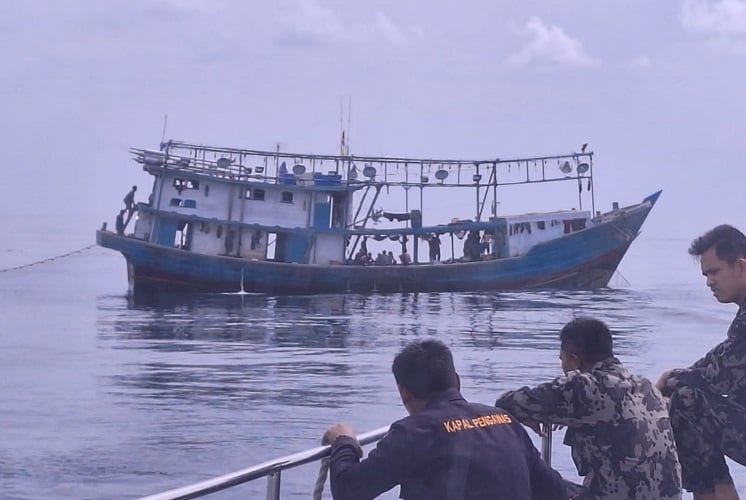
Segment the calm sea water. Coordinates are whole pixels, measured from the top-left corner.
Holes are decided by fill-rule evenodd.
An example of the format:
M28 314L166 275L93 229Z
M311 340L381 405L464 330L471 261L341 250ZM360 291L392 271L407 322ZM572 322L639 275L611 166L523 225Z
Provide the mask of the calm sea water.
M381 427L405 415L389 371L392 357L409 340L436 336L452 347L467 399L491 404L503 390L544 381L559 373L557 332L574 315L595 315L607 321L615 333L616 353L630 368L654 380L666 368L688 365L723 337L736 308L716 303L704 286L696 263L686 255L687 240L646 239L643 235L632 247L610 289L592 292L534 292L483 294L326 295L297 297L210 295L174 301L134 301L127 298L124 260L119 254L96 248L32 267L0 273L0 430L0 497L18 499L57 498L132 498L184 485L316 446L328 425L345 420L361 432ZM283 474L282 498L309 498L317 472L315 463ZM263 480L212 496L216 498L261 498L267 485ZM561 434L555 434L554 465L569 478L576 478L567 449L561 445ZM41 252L5 249L2 268L40 258ZM731 467L742 495L746 495L746 470ZM397 498L394 491L382 498Z

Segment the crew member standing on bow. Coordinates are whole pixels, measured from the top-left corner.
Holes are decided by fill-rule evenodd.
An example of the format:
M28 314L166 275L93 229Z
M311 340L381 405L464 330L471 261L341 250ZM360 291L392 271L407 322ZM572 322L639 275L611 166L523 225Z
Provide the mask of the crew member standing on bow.
M738 495L725 460L726 455L742 465L746 465L746 235L730 225L719 225L694 241L689 250L690 254L699 257L702 273L706 278L706 283L720 303L737 303L739 309L728 330L726 339L717 345L689 368L666 371L657 383L663 394L671 397L670 414L682 467L683 486L693 493L694 500L739 500Z
M563 500L568 498L560 475L544 463L523 427L507 412L490 406L467 402L458 391L460 385L450 350L439 341L426 340L410 343L395 357L392 368L401 399L410 416L393 423L388 433L366 459L360 461L362 453L350 425L338 424L330 428L324 436L325 441L332 444L330 467L331 489L334 500L363 500L372 499L397 485L401 486L400 497L409 500Z
M135 203L134 199L135 197L135 193L137 190L137 186L133 185L131 190L126 194L123 200L125 205L125 209L126 209L128 213L128 217L127 219L128 223L132 215L135 208Z

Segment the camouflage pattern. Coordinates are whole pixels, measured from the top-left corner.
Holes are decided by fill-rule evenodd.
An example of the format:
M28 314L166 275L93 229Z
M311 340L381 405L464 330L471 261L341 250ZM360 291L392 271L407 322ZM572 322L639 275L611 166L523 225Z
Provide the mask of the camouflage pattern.
M533 388L524 387L518 390L507 392L496 401L496 406L503 408L525 423L550 422L567 426L564 443L570 446L579 475L584 476L584 492L574 498L588 500L670 500L681 498L681 475L673 434L666 404L661 394L648 380L629 373L617 358L610 358L596 364L590 372L572 371L552 381Z
M671 396L671 418L682 467L683 486L689 491L704 493L713 491L715 484L725 484L733 482L724 458L724 454L741 464L746 465L746 377L746 305L742 305L728 331L726 339L687 369L672 370L662 393Z

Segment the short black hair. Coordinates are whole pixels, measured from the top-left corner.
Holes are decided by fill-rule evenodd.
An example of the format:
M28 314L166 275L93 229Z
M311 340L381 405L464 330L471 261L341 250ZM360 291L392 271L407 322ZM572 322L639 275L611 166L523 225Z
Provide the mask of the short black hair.
M723 224L715 227L693 241L689 249L689 254L695 256L699 257L708 250L713 247L718 258L732 264L738 259L746 257L746 236L740 231L731 225Z
M448 347L440 341L434 340L422 340L409 343L398 353L393 362L392 369L397 384L406 388L417 398L427 400L434 394L458 387L458 383L452 355Z
M613 356L613 345L611 333L607 325L600 320L589 317L578 317L566 324L562 329L560 333L561 347L563 350L579 354L589 361L594 362L601 361Z

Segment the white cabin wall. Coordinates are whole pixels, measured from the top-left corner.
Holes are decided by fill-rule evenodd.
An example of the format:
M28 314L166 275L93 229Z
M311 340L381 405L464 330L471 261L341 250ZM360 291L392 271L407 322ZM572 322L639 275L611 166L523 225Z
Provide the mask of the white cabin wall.
M213 255L224 253L224 234L219 238L217 236L217 224L195 222L192 237L192 241L191 252ZM222 229L224 233L225 228Z
M344 250L342 246L342 241L343 236L339 234L319 234L316 238L315 246L311 256L310 263L319 264L329 264L333 261L340 263L344 262Z
M530 222L531 226L531 230L530 234L526 229L522 232L518 232L508 236L509 248L509 256L513 257L526 254L532 247L540 243L555 239L563 235L563 224L561 220L557 225L551 226L551 221L546 221L544 230L538 229L538 222Z
M224 218L227 212L226 195L220 195L220 190L203 179L199 179L199 189L182 189L181 194L173 184L175 178L182 178L180 177L167 177L162 180L163 184L162 186L160 204L158 208L163 211L180 213L186 215L198 215L209 218L213 217L218 218ZM196 204L196 208L189 208L182 206L175 206L171 205L171 200L175 198L182 200L193 200Z
M260 183L242 186L217 182L212 182L208 179L198 179L200 189L182 189L181 194L173 184L176 177L166 177L163 181L160 210L187 215L198 215L204 218L212 218L267 225L280 225L286 227L306 227L308 223L308 215L310 208L309 193L289 189L289 186ZM262 189L266 192L264 200L246 199L239 197L242 187L253 189ZM196 204L196 208L171 205L171 200L175 198L182 200L193 200ZM284 191L293 193L293 203L282 202L282 195Z
M531 215L519 217L506 217L509 257L524 255L535 245L561 237L570 233L565 232L565 221L584 220L588 223L590 213L586 212L567 212L548 215ZM544 222L544 229L539 229L539 222Z
M135 218L134 225L134 237L141 239L149 240L151 235L153 219L151 214L147 213L141 213L138 211L133 217ZM129 223L132 224L133 220ZM125 235L127 232L125 229Z
M241 229L241 243L239 256L243 258L250 259L265 260L267 249L268 232L260 232L259 240L256 246L253 250L251 247L252 236L257 232L253 229Z
M265 191L265 201L255 200L241 200L236 193L236 201L244 203L243 222L261 225L304 228L308 226L310 206L307 193L274 187L257 186ZM293 193L293 203L282 202L282 191L288 191ZM234 220L240 220L240 205L234 211Z

